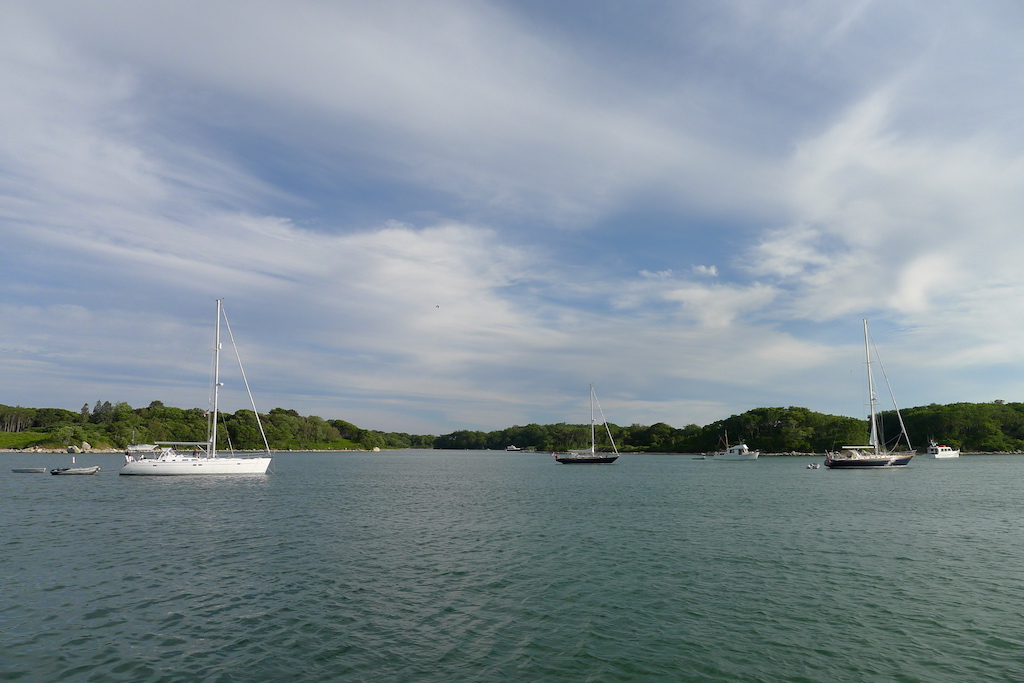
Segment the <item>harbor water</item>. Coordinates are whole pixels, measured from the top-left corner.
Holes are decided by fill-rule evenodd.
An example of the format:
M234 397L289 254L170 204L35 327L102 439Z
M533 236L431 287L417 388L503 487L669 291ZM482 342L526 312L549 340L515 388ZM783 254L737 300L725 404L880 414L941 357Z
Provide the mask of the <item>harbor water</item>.
M119 477L120 454L79 455L78 465L102 465L96 476L72 477L11 473L12 466L67 466L71 456L0 453L0 680L51 681L945 681L1020 680L1024 675L1024 456L975 455L953 460L914 459L907 468L887 471L839 471L806 468L821 457L764 457L752 462L718 462L681 455L624 455L613 465L558 465L548 454L469 451L401 451L377 453L281 453L267 476Z

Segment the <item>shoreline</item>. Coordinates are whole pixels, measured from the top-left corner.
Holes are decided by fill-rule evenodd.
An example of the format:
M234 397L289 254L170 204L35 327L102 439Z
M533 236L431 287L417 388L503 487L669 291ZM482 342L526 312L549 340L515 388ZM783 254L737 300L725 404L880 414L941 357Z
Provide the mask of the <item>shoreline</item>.
M14 448L0 448L0 453L35 454L68 454L79 455L95 453L111 454L116 453L123 453L125 449L111 448L93 448L88 450L64 448L42 448L33 446L22 449ZM372 449L292 449L270 450L275 454L309 452L339 452L362 453L385 452L395 450L441 450L463 451L475 449L398 448L400 449L381 449L376 451ZM759 457L825 457L828 453L790 452L779 453L761 453ZM960 456L977 455L1024 455L1024 451L982 451L962 452ZM705 453L663 452L655 453L651 452L627 451L619 454L638 456L659 454L664 455L708 455ZM240 449L232 452L243 453L264 453L264 449ZM534 453L548 453L548 451L518 451L513 454ZM921 456L926 454L916 452L915 456Z

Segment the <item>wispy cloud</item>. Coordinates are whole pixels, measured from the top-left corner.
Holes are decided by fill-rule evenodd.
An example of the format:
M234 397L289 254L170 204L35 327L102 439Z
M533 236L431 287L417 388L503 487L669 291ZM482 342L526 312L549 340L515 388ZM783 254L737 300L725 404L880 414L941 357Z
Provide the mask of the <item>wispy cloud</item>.
M0 126L0 203L3 402L76 408L97 399L200 404L212 298L222 296L271 403L375 427L421 432L572 419L593 380L613 422L702 423L761 404L798 404L829 412L860 414L859 388L839 391L856 365L859 317L875 318L910 393L900 403L1011 398L1021 389L1015 340L1024 324L1009 317L1023 288L1017 227L1024 160L1017 88L1023 13L996 2L923 8L865 1L834 6L796 0L767 7L740 1L705 7L656 2L639 14L610 6L546 7L497 2L259 3L254 4L44 2L6 4L0 24Z

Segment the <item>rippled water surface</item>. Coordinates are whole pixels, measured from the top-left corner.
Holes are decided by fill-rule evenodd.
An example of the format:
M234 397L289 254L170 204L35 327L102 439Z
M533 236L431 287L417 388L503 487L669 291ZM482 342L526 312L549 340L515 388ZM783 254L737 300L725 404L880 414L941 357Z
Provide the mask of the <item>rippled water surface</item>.
M947 462L917 458L905 470L862 472L805 469L810 458L773 458L727 463L675 455L627 455L611 466L562 466L543 454L441 451L378 453L287 453L276 456L272 475L248 477L118 477L119 455L79 456L79 464L101 464L104 470L90 478L10 473L14 466L66 466L67 456L1 454L0 462L0 680L51 681L655 681L947 681L1020 680L1024 675L1024 532L1021 522L1024 456L971 456Z

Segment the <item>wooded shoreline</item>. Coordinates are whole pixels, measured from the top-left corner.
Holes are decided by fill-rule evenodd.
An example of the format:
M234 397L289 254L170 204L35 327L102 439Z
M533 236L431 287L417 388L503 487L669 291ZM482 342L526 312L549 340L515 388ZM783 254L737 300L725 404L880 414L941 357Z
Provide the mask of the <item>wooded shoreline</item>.
M701 427L694 423L678 429L665 423L622 426L608 423L613 439L620 452L699 454L721 450L727 436L732 443L742 441L766 454L819 454L840 449L843 445L867 443L867 420L819 413L800 407L757 408ZM0 448L21 451L31 447L58 451L87 442L97 449L122 450L129 444L162 441L205 441L208 421L203 410L168 407L156 400L145 408L99 401L91 408L85 404L79 413L57 408L29 408L0 405ZM428 448L462 450L503 450L507 447L550 452L589 446L590 425L562 423L518 425L495 431L460 430L439 436L365 430L347 421L300 415L294 410L275 408L260 417L272 449L279 451L366 451L380 449ZM1024 404L995 401L988 403L933 404L901 411L914 448L922 452L931 440L960 449L964 453L1024 453ZM222 414L217 441L236 450L257 450L262 444L251 410ZM899 433L895 411L882 412L882 434Z

